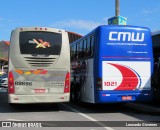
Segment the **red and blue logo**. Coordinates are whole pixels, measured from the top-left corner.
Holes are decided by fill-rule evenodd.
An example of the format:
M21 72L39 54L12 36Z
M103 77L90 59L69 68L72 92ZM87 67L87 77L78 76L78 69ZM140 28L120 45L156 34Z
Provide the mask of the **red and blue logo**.
M121 65L120 64L108 63L109 64L118 69L122 75L122 82L113 90L134 90L138 89L141 85L141 79L137 72L131 68L127 66Z

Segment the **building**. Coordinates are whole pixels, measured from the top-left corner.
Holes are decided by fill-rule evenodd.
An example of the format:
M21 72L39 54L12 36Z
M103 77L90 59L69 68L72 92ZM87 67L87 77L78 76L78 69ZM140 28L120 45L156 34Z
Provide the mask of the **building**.
M1 76L4 72L8 71L4 69L4 65L5 66L8 66L8 53L10 42L8 41L0 41L0 74ZM5 67L6 68L8 67Z

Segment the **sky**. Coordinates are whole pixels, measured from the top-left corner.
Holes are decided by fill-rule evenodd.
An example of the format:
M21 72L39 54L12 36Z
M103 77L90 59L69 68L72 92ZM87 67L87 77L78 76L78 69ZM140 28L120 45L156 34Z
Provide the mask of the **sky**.
M95 28L100 25L108 25L108 18L115 16L115 0L0 0L0 40L10 40L11 31L17 27L46 27L62 29L84 35L88 33ZM152 31L160 30L160 0L120 0L120 15L127 18L127 25L131 25L142 26L148 27Z

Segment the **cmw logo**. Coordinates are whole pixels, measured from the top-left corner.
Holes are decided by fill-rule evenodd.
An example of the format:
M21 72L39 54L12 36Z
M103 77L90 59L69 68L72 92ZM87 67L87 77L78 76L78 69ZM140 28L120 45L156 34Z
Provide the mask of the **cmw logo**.
M140 42L144 41L144 38L145 34L144 33L140 33L128 32L121 32L111 31L109 34L109 40L112 41L129 41Z

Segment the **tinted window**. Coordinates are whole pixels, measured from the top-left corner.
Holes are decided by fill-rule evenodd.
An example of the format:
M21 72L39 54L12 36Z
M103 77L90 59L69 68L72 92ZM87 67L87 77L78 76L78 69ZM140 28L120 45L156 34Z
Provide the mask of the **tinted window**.
M74 53L74 47L72 45L70 51L71 57L73 57Z
M20 50L21 54L30 54L47 55L60 55L61 48L62 42L62 35L57 33L47 32L38 32L34 31L30 32L31 31L27 31L25 32L21 32L20 35L20 40L19 38L20 42L19 41L20 45Z
M73 59L77 58L77 44L74 44L74 50L73 54L74 52Z
M90 46L91 44L90 48L91 46L90 51L90 56L93 56L94 52L94 36L92 36L91 38L91 42Z
M93 57L94 51L94 36L90 36L89 38L88 36L87 43L87 57Z
M79 58L80 54L80 43L77 43L77 53L76 58Z
M85 38L83 48L83 58L86 58L87 46L87 42Z
M86 57L89 57L90 49L91 37L89 37L88 36L87 41L86 53Z
M83 58L83 41L81 41L79 47L79 58Z

